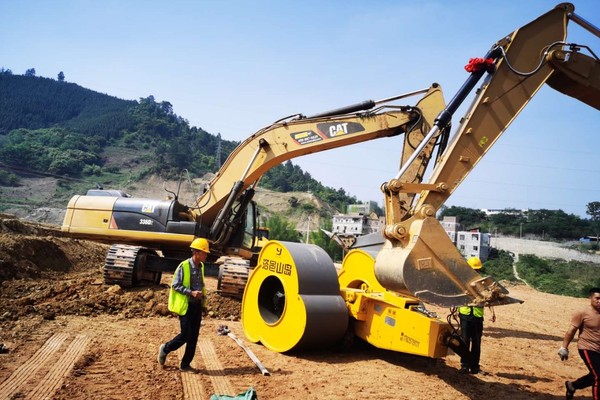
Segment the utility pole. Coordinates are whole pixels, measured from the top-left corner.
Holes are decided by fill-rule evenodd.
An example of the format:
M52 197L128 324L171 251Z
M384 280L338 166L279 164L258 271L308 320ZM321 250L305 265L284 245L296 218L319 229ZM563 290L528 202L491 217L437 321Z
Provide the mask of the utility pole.
M523 223L520 223L520 234L519 238L522 239L522 229Z
M309 242L310 225L311 221L311 216L308 216L307 226L306 233L306 238L305 243L308 244Z

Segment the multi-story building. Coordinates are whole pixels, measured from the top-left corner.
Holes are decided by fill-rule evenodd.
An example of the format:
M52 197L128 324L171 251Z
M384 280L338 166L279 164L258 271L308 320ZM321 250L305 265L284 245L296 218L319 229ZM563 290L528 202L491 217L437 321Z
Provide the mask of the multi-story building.
M461 226L458 221L458 217L448 216L449 217L444 217L441 223L442 226L454 244L457 240L457 231L461 230Z
M456 245L463 256L467 259L471 257L476 257L480 258L482 262L487 260L490 250L490 234L477 231L458 231L457 236Z
M358 204L348 205L347 214L337 214L333 216L333 233L340 235L350 235L359 236L377 232L381 230L384 224L384 220L383 217L378 217L376 213L373 211L375 203L373 202L367 202L364 204Z
M372 233L380 231L383 225L383 219L379 217L374 213L367 215L354 213L350 214L337 214L333 216L333 233L340 234L349 234L358 236Z
M483 261L488 259L490 248L490 233L483 233L478 230L465 231L458 221L458 217L444 217L441 223L450 238L463 256L467 259L474 256L478 257Z

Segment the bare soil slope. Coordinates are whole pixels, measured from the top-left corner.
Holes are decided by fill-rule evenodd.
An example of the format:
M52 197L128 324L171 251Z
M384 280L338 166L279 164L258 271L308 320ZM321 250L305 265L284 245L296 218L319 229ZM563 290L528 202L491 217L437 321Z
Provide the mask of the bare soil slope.
M0 398L45 398L35 388L58 382L47 397L55 399L208 399L212 393L235 394L254 386L260 399L332 399L355 398L400 399L563 399L563 381L583 375L585 370L572 345L573 357L562 363L556 354L571 311L588 304L586 300L539 293L525 286L510 287L511 295L526 300L524 304L497 308L497 323L486 322L482 359L483 375L462 375L458 373L459 359L454 354L436 362L418 357L382 351L360 343L345 351L320 351L279 354L245 340L239 320L240 303L212 292L209 301L210 315L205 319L195 363L201 374L191 377L178 371L177 354L170 354L164 369L156 363L157 346L178 332L178 321L167 313L165 306L169 276L165 276L160 287L148 287L125 291L102 284L101 266L107 246L64 237L52 226L27 223L5 216L0 218L0 341L9 351L0 355ZM252 350L272 375L264 377L248 356L230 337L217 335L219 325L225 325ZM590 392L577 393L577 398L590 399ZM74 354L71 364L64 364L68 354ZM444 319L447 310L435 310ZM209 287L215 289L216 281L209 279Z

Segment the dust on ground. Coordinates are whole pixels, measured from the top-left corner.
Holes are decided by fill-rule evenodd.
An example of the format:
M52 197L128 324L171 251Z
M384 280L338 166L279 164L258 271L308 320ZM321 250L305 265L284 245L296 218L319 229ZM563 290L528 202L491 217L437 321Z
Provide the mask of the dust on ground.
M497 323L486 321L482 353L482 375L463 375L458 373L459 358L452 354L441 360L434 361L425 358L379 350L360 342L345 350L308 351L279 354L245 340L239 319L240 301L217 295L215 280L208 278L210 315L204 319L201 336L209 338L223 367L217 373L228 380L237 393L254 386L260 399L333 399L356 398L401 399L490 399L495 398L556 400L564 398L563 382L587 373L572 344L572 357L562 363L556 354L572 311L587 305L587 300L539 293L525 286L509 287L512 296L525 300L524 304L496 308ZM92 340L53 398L60 399L183 399L182 378L175 356L170 354L164 369L156 363L157 346L178 333L178 321L166 309L169 275L165 275L160 286L123 290L117 286L105 286L102 282L102 265L108 246L87 241L66 238L55 226L31 223L0 215L0 342L10 350L0 356L0 384L35 354L48 338L59 332L75 335L87 334ZM230 337L217 335L217 328L225 323L255 354L272 376L263 376L243 350ZM203 386L203 399L214 393L211 378L214 374L197 353L196 360ZM577 398L591 399L589 391L582 391ZM446 311L433 309L444 319ZM13 398L24 398L25 394L17 393Z

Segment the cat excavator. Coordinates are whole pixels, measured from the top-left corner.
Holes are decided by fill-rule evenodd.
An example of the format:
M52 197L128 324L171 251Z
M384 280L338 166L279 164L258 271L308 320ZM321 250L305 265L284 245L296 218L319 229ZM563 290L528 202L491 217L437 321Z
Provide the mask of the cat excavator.
M271 168L295 157L376 139L404 135L404 142L419 143L437 115L445 106L441 87L437 83L428 88L377 101L368 101L308 117L299 114L282 119L255 133L240 144L229 156L214 178L204 188L203 192L191 206L179 202L177 193L171 192L172 198L165 200L132 197L119 190L92 189L85 195L74 195L69 202L61 229L71 236L111 244L104 266L104 283L131 287L146 282L160 282L162 272L173 272L181 260L189 256L189 245L194 238L203 237L209 239L211 252L209 262L225 257L245 261L252 268L269 232L258 224L258 211L253 199L255 189L264 173ZM399 99L421 96L414 106L394 105ZM427 162L437 138L431 138L429 148L424 152L423 165Z
M567 22L571 19L597 35L599 30L575 14L573 5L565 3L497 42L482 60L470 63L470 77L446 107L440 85L377 101L368 101L311 116L297 114L278 121L253 134L233 151L193 205L184 205L176 198L167 200L133 198L120 191L93 190L70 199L62 228L72 236L113 244L107 257L104 271L105 283L132 286L144 281L159 282L161 272L172 271L181 260L189 256L189 244L197 236L211 241L211 257L234 257L246 260L252 269L244 289L242 303L242 325L247 338L278 352L339 342L351 325L353 333L378 347L436 358L444 356L449 348L464 351L449 324L426 310L425 303L446 307L465 305L500 305L518 302L493 277L482 277L470 268L434 217L439 208L544 83L599 109L598 57L582 53L587 47L565 43ZM326 252L314 245L269 241L257 252L258 213L252 198L262 175L271 168L294 157L376 139L403 135L401 166L396 176L381 186L385 199L386 225L382 235L354 243L338 272ZM457 133L450 139L451 117L484 75L486 77ZM398 100L422 94L415 106L395 105ZM435 165L428 183L422 183L431 160Z

